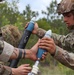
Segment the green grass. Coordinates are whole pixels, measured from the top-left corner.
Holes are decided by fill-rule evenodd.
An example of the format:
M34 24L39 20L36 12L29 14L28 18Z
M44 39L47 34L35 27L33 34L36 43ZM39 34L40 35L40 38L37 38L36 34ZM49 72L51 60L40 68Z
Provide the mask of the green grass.
M40 73L39 75L74 75L74 71L64 66L59 66L61 67L57 66L55 67L53 66L41 66L39 67L40 71L39 69Z
M48 64L47 62L45 65L43 61L42 63L39 63L42 65L39 65L39 74L37 75L74 75L74 70L72 70L66 67L59 63L58 62L57 66L54 66L53 63ZM30 64L31 68L34 64L34 62L30 60L26 59L28 60L25 59L26 62L23 61L25 60L21 60L21 63L20 61L19 65L27 63Z

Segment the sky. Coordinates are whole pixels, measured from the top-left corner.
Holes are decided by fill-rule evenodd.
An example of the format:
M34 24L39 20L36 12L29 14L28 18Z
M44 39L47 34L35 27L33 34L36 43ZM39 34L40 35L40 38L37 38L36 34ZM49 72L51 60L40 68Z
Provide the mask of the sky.
M38 11L39 15L39 17L43 17L43 13L42 15L41 11L44 10L46 11L46 7L49 6L49 5L52 0L19 0L18 7L20 12L22 12L28 4L30 5L31 9L31 10L36 11ZM62 0L57 0L59 4L59 2ZM9 0L7 1L11 1L13 0Z

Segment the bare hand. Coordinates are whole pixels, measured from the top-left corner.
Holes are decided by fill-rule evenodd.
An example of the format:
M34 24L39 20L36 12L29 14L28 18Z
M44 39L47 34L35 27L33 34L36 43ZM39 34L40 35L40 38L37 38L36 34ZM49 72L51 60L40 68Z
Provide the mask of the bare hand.
M38 25L39 24L35 23L34 28L35 29L31 32L34 34L36 34L37 33ZM29 22L28 22L25 27L26 29L29 24Z
M48 53L49 52L44 52L46 53L42 54L42 56L41 60L44 60L46 57Z
M52 38L49 38L45 37L41 39L39 45L39 47L47 50L50 54L54 54L56 49L56 46Z
M31 58L29 59L33 60L37 60L37 54L39 42L41 40L37 40L39 41L30 49L31 53L31 57L30 55Z
M37 52L39 47L38 47L40 40L31 48L30 52L31 50L31 54L32 53L30 57L32 57L29 59L33 60L37 60ZM48 52L45 52L42 56L41 60L42 59L43 61L46 57Z
M24 64L22 65L17 68L12 68L12 75L28 75L28 74L31 70L31 66L30 68L29 64Z

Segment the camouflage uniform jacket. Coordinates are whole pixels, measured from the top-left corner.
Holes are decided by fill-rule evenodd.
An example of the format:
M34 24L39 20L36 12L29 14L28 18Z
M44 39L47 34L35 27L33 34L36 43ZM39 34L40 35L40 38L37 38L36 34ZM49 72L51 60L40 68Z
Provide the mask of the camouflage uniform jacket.
M3 59L7 61L8 61L9 57L10 56L6 56L4 59L3 53L5 52L2 52L4 48L4 40L3 42L2 38L1 34L2 36L1 32L0 30L0 61L4 62L1 60ZM11 68L4 65L0 64L0 75L11 75L12 73ZM7 58L7 59L6 60L6 58Z
M68 67L69 67L74 70L74 31L73 29L70 33L65 36L63 35L58 35L54 33L52 34L52 38L53 38L55 42L59 47L56 47L56 52L54 58L55 58L63 64Z
M54 40L56 44L57 45L59 46L56 46L56 51L54 57L56 59L63 64L68 67L74 70L74 52L73 54L74 50L74 30L72 31L68 34L66 36L62 35L57 35L59 34L52 33L52 37ZM43 37L46 31L43 30L39 28L37 31L38 31L37 34L37 36L42 37Z

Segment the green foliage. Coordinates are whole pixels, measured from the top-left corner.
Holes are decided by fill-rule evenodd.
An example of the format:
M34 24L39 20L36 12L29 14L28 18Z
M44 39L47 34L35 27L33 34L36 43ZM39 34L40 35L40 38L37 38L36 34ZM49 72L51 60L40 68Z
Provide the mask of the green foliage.
M7 24L10 24L10 21L4 16L2 16L2 24L3 26Z
M18 65L18 66L22 64L30 64L30 66L33 66L34 65L34 61L27 59L23 60L25 59L21 59Z
M64 73L66 75L73 75L74 73L74 71L71 69L59 63L58 66L58 67L62 73Z
M40 28L42 28L46 30L49 30L50 29L50 25L46 20L45 18L38 20L37 22Z
M40 65L39 68L41 70L38 70L42 73L39 75L74 75L74 71L73 70L66 67L59 63L58 62L58 66L52 65L53 64L42 66L44 65Z
M30 20L34 17L37 17L39 15L38 12L32 11L30 5L29 4L27 5L25 10L23 10L23 14L25 18L25 19Z
M12 3L11 4L7 2L3 3L5 4L0 4L0 22L1 26L8 24L14 24L12 25L16 24L14 25L19 24L18 26L22 24L21 21L22 23L21 19L24 17L19 13L18 9L17 4L19 2L12 0ZM17 23L17 21L18 21L18 22Z
M66 75L74 75L74 70L68 70L67 72L66 70Z
M65 24L62 19L56 19L52 21L49 21L52 31L59 34L66 34L68 31Z
M26 46L26 48L29 48L29 50L32 46L33 48L33 44L34 46L38 40L38 37L37 36L32 34L30 37L30 38Z
M50 5L45 8L48 10L44 11L46 10L42 10L42 14L45 14L46 16L47 21L51 20L51 21L55 19L59 19L59 15L58 17L56 10L57 6L57 0L52 0L50 4L48 4Z
M17 18L17 19L14 25L18 27L20 31L21 30L24 30L23 23L21 20L22 20L22 17L20 16L18 17Z

